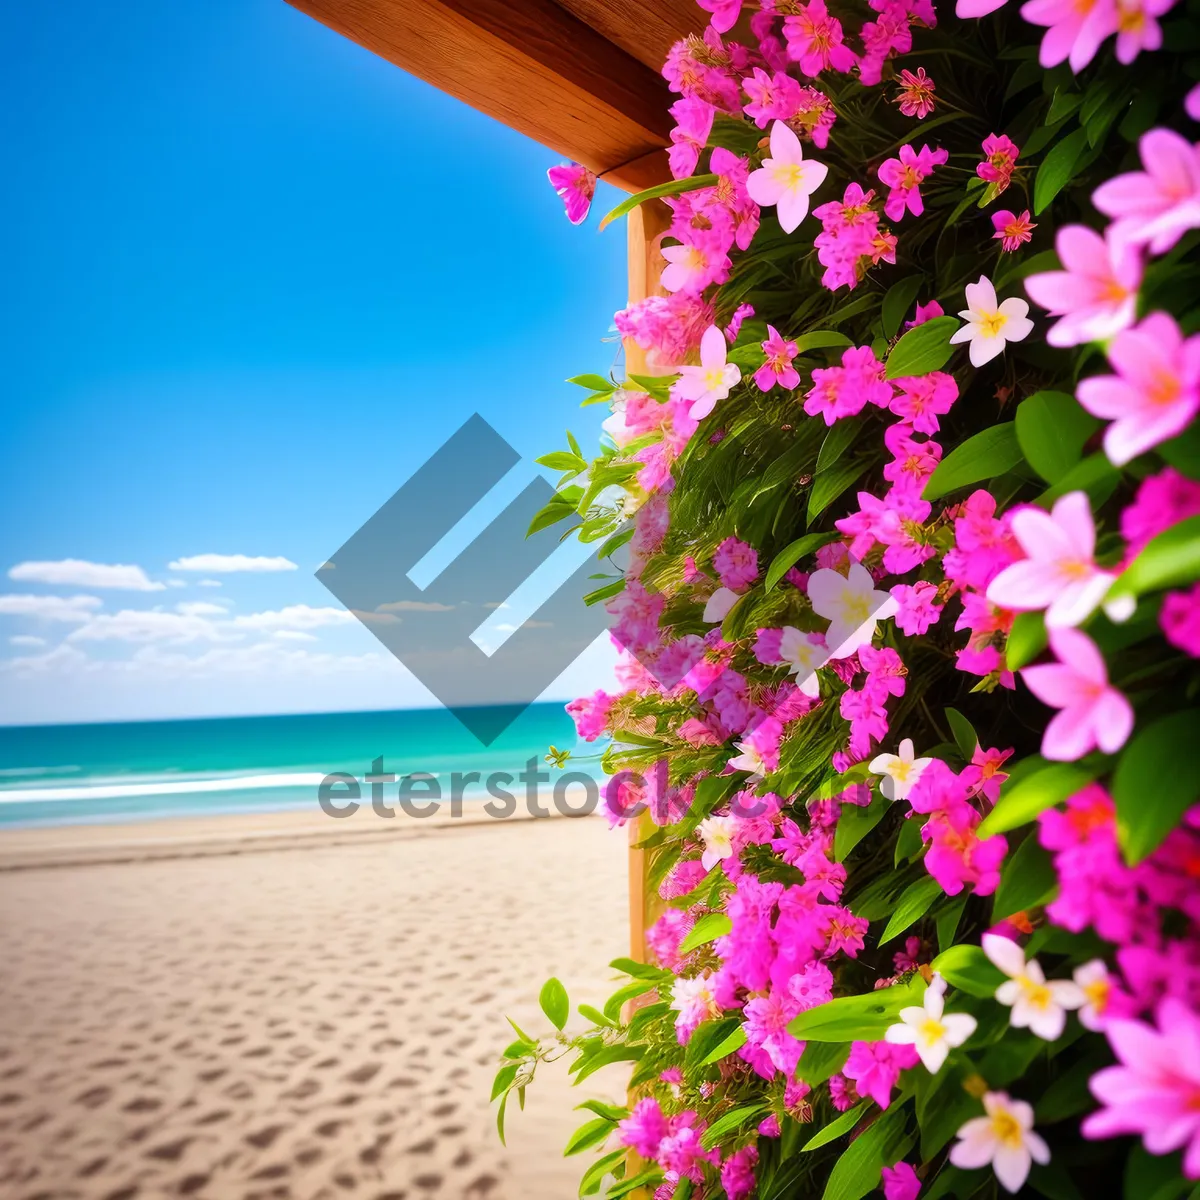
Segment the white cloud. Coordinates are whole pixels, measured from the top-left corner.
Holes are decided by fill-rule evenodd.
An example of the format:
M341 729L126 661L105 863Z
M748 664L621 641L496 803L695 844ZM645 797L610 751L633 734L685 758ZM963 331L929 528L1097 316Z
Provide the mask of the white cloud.
M10 645L25 647L35 647L44 646L46 643L45 639L34 635L17 635L9 638Z
M352 623L356 617L345 609L330 607L314 607L304 604L285 606L280 610L241 615L234 618L232 624L240 628L273 631L282 629L305 630L325 626Z
M46 653L35 655L21 656L8 660L0 661L0 669L14 672L20 675L67 674L76 674L89 666L90 662L87 655L66 643L62 643Z
M129 564L106 564L74 559L55 561L29 561L18 564L9 570L8 577L17 581L76 586L97 589L110 589L147 592L165 590L166 584L149 580L141 566Z
M122 610L114 614L97 614L87 623L69 635L69 641L118 641L140 643L159 641L182 643L201 641L218 641L230 636L206 617L157 610L147 611Z
M226 616L228 611L224 606L209 602L201 601L179 602L175 607L177 612L185 616Z
M375 611L381 613L407 611L436 612L446 612L455 611L454 606L433 602L427 602L407 600L402 600L378 605Z
M166 581L166 586L173 588L184 588L188 586L187 581L175 578L171 578Z
M300 642L316 642L318 639L312 634L297 630L287 629L279 629L274 632L273 636L278 639L287 641Z
M67 597L20 594L0 595L0 614L30 616L41 620L80 623L88 621L92 618L92 610L102 606L102 601L97 597L82 595Z
M296 570L298 565L282 556L260 556L209 554L182 557L169 563L169 569L179 571L195 571L213 574L244 572L275 572Z
M223 586L222 582L218 580L210 579L205 578L196 582L198 586L210 588L219 588ZM182 581L171 580L171 584L182 583Z

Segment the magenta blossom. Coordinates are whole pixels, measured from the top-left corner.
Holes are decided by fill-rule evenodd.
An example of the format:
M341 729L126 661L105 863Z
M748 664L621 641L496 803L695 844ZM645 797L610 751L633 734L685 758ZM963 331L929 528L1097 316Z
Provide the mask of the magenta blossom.
M1038 226L1030 220L1030 213L1028 208L1018 215L1008 210L997 211L992 218L995 232L992 238L1002 240L1002 249L1006 252L1014 252L1023 244L1031 241L1032 231Z
M1137 291L1142 279L1142 264L1137 250L1115 236L1111 228L1104 237L1084 226L1068 225L1058 231L1055 247L1064 269L1031 275L1025 281L1026 291L1035 302L1061 318L1047 333L1047 341L1055 347L1067 347L1108 338L1132 324L1135 314Z
M768 325L768 339L761 344L766 360L754 375L754 381L763 392L769 391L777 384L787 390L792 390L798 386L801 377L791 364L798 352L796 343L781 336L773 326Z
M1200 583L1187 592L1172 592L1165 597L1160 614L1160 625L1168 642L1195 658L1200 658Z
M1088 617L1103 600L1116 576L1101 570L1094 561L1095 531L1088 494L1079 490L1058 498L1049 514L1033 506L1020 508L1013 514L1010 529L1027 558L1005 568L987 587L987 599L997 606L1019 612L1046 609L1046 627L1076 626Z
M846 1078L853 1080L859 1095L870 1097L882 1108L888 1108L892 1092L902 1070L913 1068L919 1060L914 1046L894 1045L884 1041L871 1042L855 1041L843 1071Z
M993 133L983 140L982 149L985 156L984 161L977 165L976 173L979 178L995 186L995 194L1001 194L1009 185L1019 153L1017 145L1006 135L998 135Z
M956 16L962 19L980 18L1003 7L1007 0L957 0L956 7Z
M1200 1018L1186 1004L1171 996L1161 1001L1156 1014L1158 1028L1137 1020L1113 1018L1106 1022L1105 1033L1120 1064L1100 1070L1090 1081L1091 1092L1106 1107L1084 1119L1082 1130L1086 1138L1099 1139L1126 1134L1139 1134L1150 1154L1163 1155L1184 1148L1183 1169L1189 1179L1200 1178Z
M902 69L896 79L901 88L895 100L902 114L922 119L934 111L935 102L933 93L936 89L934 80L928 76L923 68L919 68L915 74L907 69Z
M844 44L841 22L830 15L823 0L812 0L807 4L800 4L797 14L788 16L784 23L788 57L799 65L802 72L809 77L815 77L823 70L831 69L844 73L849 72L857 60L855 54Z
M546 173L549 181L563 202L567 216L572 224L581 224L587 217L596 186L596 176L592 171L580 164L572 162L550 168Z
M917 1200L922 1185L913 1167L906 1162L901 1161L890 1167L882 1167L882 1183L885 1200Z
M1138 146L1144 170L1120 175L1100 185L1092 196L1097 210L1114 219L1116 236L1135 244L1147 244L1151 253L1160 254L1170 249L1187 230L1200 227L1200 150L1175 131L1155 128L1142 136Z
M1039 52L1039 63L1047 69L1067 60L1073 72L1077 73L1089 63L1105 39L1117 30L1118 24L1116 0L1029 0L1021 8L1021 16L1031 24L1047 27Z
M774 120L788 121L798 112L802 99L802 86L784 71L771 74L755 66L751 75L745 78L742 85L748 100L743 109L761 131Z
M1076 395L1082 406L1095 416L1112 420L1104 436L1105 452L1114 465L1120 466L1186 429L1200 409L1200 334L1185 339L1174 319L1163 312L1150 313L1138 326L1121 331L1107 347L1107 356L1118 374L1092 377L1079 383Z
M931 583L922 581L912 585L897 585L891 589L891 594L899 604L896 620L897 625L907 636L918 636L925 633L940 617L943 607L937 603L937 587Z
M945 315L942 307L937 300L933 300L923 305L919 303L915 306L914 319L905 323L905 329L916 327L934 318Z
M711 14L711 24L713 29L719 33L727 33L737 21L741 11L743 0L696 0L700 7Z
M713 565L718 573L722 586L739 592L754 582L759 573L757 553L750 545L734 537L728 537L718 546L713 557Z
M1115 55L1119 62L1127 65L1132 62L1142 50L1154 51L1160 49L1163 43L1163 31L1156 18L1165 14L1176 4L1178 0L1117 0L1117 34Z
M1109 684L1106 664L1101 653L1089 637L1076 629L1058 628L1049 630L1049 643L1059 662L1028 667L1020 672L1028 687L1043 703L1060 710L1050 721L1044 733L1041 751L1045 758L1057 761L1075 761L1096 747L1109 754L1115 753L1127 740L1134 724L1133 710L1125 696Z
M677 122L670 135L672 144L668 151L668 158L672 176L677 179L689 177L694 173L701 153L707 143L716 111L714 105L695 96L684 96L671 105L669 111Z
M920 184L931 175L934 169L948 161L948 152L940 148L935 150L924 144L918 153L909 145L903 145L899 151L899 157L887 159L878 169L878 179L890 188L884 210L890 220L899 220L907 210L917 217L923 213L924 206L920 191Z

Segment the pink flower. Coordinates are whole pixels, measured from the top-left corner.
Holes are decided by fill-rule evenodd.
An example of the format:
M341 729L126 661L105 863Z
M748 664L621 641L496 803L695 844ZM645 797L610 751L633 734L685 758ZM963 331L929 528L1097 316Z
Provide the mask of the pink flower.
M1117 14L1115 0L1030 0L1021 7L1021 16L1031 24L1048 27L1040 46L1039 63L1048 69L1068 59L1072 71L1077 73L1091 61L1102 42L1117 29Z
M901 391L893 397L889 406L891 412L910 424L917 433L936 434L940 428L938 417L948 412L958 398L958 386L953 376L941 371L934 371L922 376L900 377L892 382Z
M618 1137L621 1144L630 1147L642 1158L653 1162L657 1157L660 1144L669 1134L669 1125L657 1101L650 1096L637 1101L629 1116L618 1123Z
M713 557L713 565L718 573L722 585L735 591L740 591L752 584L759 574L757 555L756 551L746 543L734 537L728 537L718 546Z
M957 0L956 9L956 16L962 19L980 18L1004 6L1007 0Z
M924 859L925 868L949 896L958 895L969 882L977 895L986 896L992 894L1000 884L1000 869L1008 847L1002 834L980 839L974 831L982 818L967 802L954 802L947 807L933 811L921 831L922 839L930 843Z
M753 120L759 129L764 129L773 120L788 121L795 115L801 104L801 85L785 72L776 72L772 75L756 66L751 75L743 79L742 86L749 101L743 107L743 111Z
M774 206L781 228L787 233L793 232L808 213L810 197L826 178L829 168L813 159L804 160L801 141L789 126L778 120L772 126L770 137L770 157L763 160L763 165L749 175L746 186L751 199L761 206Z
M1001 194L1009 185L1020 150L1007 135L997 135L993 133L983 140L982 149L986 159L976 166L976 173L979 178L995 186L995 194Z
M1185 1147L1183 1167L1188 1179L1200 1178L1200 1018L1182 1001L1169 996L1160 1003L1156 1015L1158 1028L1137 1020L1111 1018L1104 1029L1119 1064L1099 1071L1089 1082L1093 1095L1106 1107L1084 1119L1082 1131L1087 1138L1100 1139L1126 1134L1140 1134L1149 1154L1163 1155Z
M905 115L922 119L934 111L935 105L934 95L935 85L933 79L927 76L924 68L919 68L915 74L907 69L901 69L897 81L900 85L900 91L896 99L900 110Z
M577 699L566 705L566 710L574 719L579 737L586 741L593 741L606 731L611 708L617 697L609 695L602 690L597 690L592 696Z
M1109 684L1105 660L1089 637L1075 629L1057 628L1049 631L1050 646L1060 662L1024 668L1021 674L1030 690L1044 703L1061 711L1051 719L1044 733L1041 751L1045 758L1057 761L1075 761L1096 747L1109 754L1115 753L1127 740L1134 724L1133 710L1124 695Z
M917 1200L921 1188L921 1184L913 1167L906 1162L898 1162L894 1166L882 1168L882 1181L885 1200Z
M683 96L668 109L677 122L670 135L672 144L668 151L668 158L673 178L678 179L689 177L694 173L701 152L707 143L716 110L712 104L695 96Z
M1126 65L1132 62L1142 50L1158 50L1163 44L1162 28L1154 18L1166 14L1178 0L1117 0L1117 25L1116 56L1119 62Z
M1186 230L1200 227L1200 150L1171 129L1153 129L1142 136L1138 146L1144 170L1120 175L1100 185L1093 194L1093 202L1099 211L1115 220L1115 235L1134 244L1148 244L1151 253L1160 254L1170 249Z
M1137 291L1142 279L1142 264L1137 250L1115 237L1112 229L1103 237L1085 226L1068 225L1058 231L1055 247L1065 269L1032 275L1025 280L1026 291L1035 302L1061 318L1047 333L1047 340L1052 346L1065 347L1108 338L1134 321Z
M769 338L760 345L767 359L754 375L755 382L763 392L770 391L777 383L786 390L793 390L800 383L800 375L791 364L798 352L796 342L783 338L772 325L767 325Z
M911 145L903 145L899 151L899 157L885 160L877 172L880 181L890 188L884 211L890 220L899 220L907 210L917 217L925 210L920 192L920 184L931 175L934 169L948 161L948 151L941 149L933 150L925 144L918 153Z
M987 587L987 598L995 605L1019 612L1046 609L1046 626L1052 628L1076 626L1092 613L1111 587L1115 575L1099 569L1094 560L1095 529L1087 494L1079 490L1058 498L1049 514L1033 506L1020 508L1012 516L1011 531L1027 557L1005 568Z
M892 1091L902 1070L910 1069L918 1063L918 1056L914 1046L894 1045L884 1041L871 1042L855 1041L843 1071L845 1077L855 1082L857 1092L872 1099L882 1108L888 1108Z
M1023 244L1029 242L1037 225L1030 220L1030 213L1027 208L1019 216L1008 210L997 211L992 218L995 231L993 238L1002 240L1002 249L1007 252L1014 252Z
M696 0L700 7L711 14L711 27L719 33L727 33L737 21L741 11L743 0Z
M789 59L798 63L802 72L809 77L815 77L823 70L832 69L843 73L849 72L857 60L853 52L843 44L843 33L840 21L830 16L823 0L812 0L807 4L801 4L798 13L785 18L784 29Z
M1200 408L1200 334L1186 339L1172 317L1158 311L1147 316L1138 326L1119 332L1106 349L1107 357L1119 374L1087 378L1077 386L1077 399L1093 415L1111 420L1104 437L1105 452L1114 465L1120 466L1186 429Z
M1133 502L1121 514L1121 534L1128 546L1126 562L1132 561L1151 540L1166 529L1188 517L1200 514L1200 482L1189 480L1173 468L1169 467L1145 479L1140 485Z
M965 767L960 776L961 781L969 786L972 793L981 795L993 805L999 797L1000 790L1008 775L1000 769L1008 758L1014 753L1013 749L1001 750L993 748L985 749L977 744L970 763Z
M691 240L687 243L663 247L661 252L668 265L662 271L661 282L664 289L670 292L699 293L712 283L724 281L731 264L726 252L727 244L714 231L688 230Z
M1165 597L1160 614L1160 625L1168 642L1195 658L1200 658L1200 583L1189 592L1172 592Z
M580 164L572 162L550 168L547 172L547 177L558 195L563 201L567 217L573 225L582 223L587 217L596 186L596 176L592 171Z
M912 436L913 430L906 422L900 422L887 427L884 437L885 445L894 456L894 460L883 467L883 477L899 487L908 488L920 492L941 459L942 448L938 443L926 440L920 442Z
M753 305L745 303L738 306L730 318L729 323L724 330L726 339L731 345L735 343L745 320L754 316L755 310Z
M923 305L918 303L915 308L913 320L905 323L905 329L916 327L936 317L943 316L944 312L943 308L935 299Z
M753 1193L755 1186L754 1168L758 1158L757 1149L753 1146L746 1146L730 1155L721 1166L720 1173L721 1185L728 1200L745 1200Z
M892 386L884 378L885 368L869 347L852 347L843 352L841 367L817 368L812 372L813 386L806 394L805 411L810 417L820 415L828 426L832 426L837 419L858 414L869 403L882 407L887 404L892 395Z
M925 633L940 617L943 607L937 603L937 588L933 583L922 581L912 585L897 585L891 589L891 595L898 601L899 607L896 618L896 625L908 636L918 636Z
M1184 101L1184 108L1187 115L1194 121L1200 121L1200 84L1196 84L1186 95Z
M741 373L737 366L726 362L727 342L718 326L711 326L702 336L700 350L701 365L680 367L680 377L674 386L674 392L680 398L691 403L689 417L697 422L711 413L717 402L727 397L732 387L740 381Z

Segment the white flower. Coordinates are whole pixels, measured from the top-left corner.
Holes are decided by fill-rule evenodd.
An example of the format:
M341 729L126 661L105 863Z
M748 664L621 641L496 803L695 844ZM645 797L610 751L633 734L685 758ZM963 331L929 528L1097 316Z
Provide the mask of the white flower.
M710 972L705 971L691 978L676 978L672 988L672 997L669 1007L679 1013L676 1024L696 1024L705 1019L718 1016L721 1010L713 991Z
M686 365L679 368L680 377L672 387L676 395L692 404L688 413L693 420L700 420L710 414L717 402L726 398L732 388L741 378L740 367L726 362L726 339L721 329L714 325L707 329L701 339L699 366Z
M733 857L734 851L732 842L737 823L736 819L730 816L711 816L701 821L698 826L698 832L705 844L705 849L702 855L701 862L705 871L710 871L719 861Z
M723 621L740 597L738 593L726 587L720 587L709 597L704 610L703 617L704 621L711 624Z
M1033 323L1027 316L1029 304L1019 297L1012 297L998 304L993 284L987 277L981 276L977 283L967 285L965 289L967 308L958 313L967 323L958 329L950 339L951 344L970 341L969 355L972 366L981 367L1002 352L1006 343L1023 340L1033 330Z
M1033 1161L1046 1165L1050 1159L1049 1149L1042 1137L1033 1131L1033 1109L1027 1102L1012 1099L1003 1092L986 1092L982 1098L987 1116L969 1120L958 1131L959 1142L950 1150L949 1159L952 1165L965 1170L976 1169L991 1164L998 1181L1009 1193L1016 1193L1025 1182Z
M1089 1031L1098 1031L1102 1029L1111 994L1112 984L1107 967L1102 959L1094 959L1076 968L1073 974L1074 983L1079 986L1084 998L1084 1002L1078 1012L1080 1023Z
M898 754L880 754L871 761L868 769L873 773L885 776L880 785L881 791L886 798L892 801L906 799L925 768L933 759L928 757L914 758L914 747L911 739L906 738L901 741Z
M963 1013L944 1014L944 995L945 983L937 974L924 994L922 1007L912 1006L899 1010L900 1024L889 1027L885 1033L885 1040L890 1044L913 1045L922 1062L931 1074L936 1074L944 1063L951 1048L961 1046L974 1032L978 1023L973 1016Z
M1012 940L998 934L983 934L982 946L987 956L1009 979L998 988L995 994L996 1001L1012 1008L1010 1020L1014 1028L1028 1028L1037 1036L1048 1041L1055 1041L1064 1031L1067 1010L1080 1008L1087 1001L1083 991L1076 983L1069 981L1047 981L1037 959L1026 961L1024 951Z
M747 177L747 193L760 206L775 206L781 228L787 233L792 233L808 213L810 196L825 180L829 168L817 161L804 159L802 145L795 132L782 121L775 120L770 133L770 158L763 159L763 165Z
M816 671L829 660L830 655L822 640L815 635L803 632L793 627L785 626L780 641L780 654L782 661L788 664L790 673L796 675L798 688L804 695L814 698L819 696L820 686Z
M808 594L814 611L831 622L826 634L829 657L839 659L848 657L862 646L870 644L875 634L878 620L893 616L898 610L898 601L885 591L876 591L872 576L860 563L852 562L847 578L834 569L821 568L811 574L808 585Z
M601 427L603 431L609 435L618 447L623 447L639 435L630 430L626 423L626 414L628 394L625 389L616 389L610 397L611 415L603 421Z
M766 774L766 764L760 752L750 742L735 742L735 747L742 753L728 760L727 766L734 770L740 770L750 772L750 776L747 783L760 779Z

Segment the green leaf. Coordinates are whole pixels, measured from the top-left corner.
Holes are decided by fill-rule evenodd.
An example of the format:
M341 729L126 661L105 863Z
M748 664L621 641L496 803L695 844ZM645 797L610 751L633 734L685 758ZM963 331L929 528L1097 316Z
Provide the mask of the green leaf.
M788 544L774 557L766 574L764 584L764 592L770 592L793 566L807 555L839 538L841 533L814 533L808 534Z
M814 1088L842 1069L850 1053L850 1046L846 1043L809 1042L801 1056L796 1071L796 1076Z
M539 996L539 1004L544 1014L559 1031L563 1029L569 1015L569 1002L566 990L560 981L552 976L544 985Z
M571 1156L605 1141L615 1128L614 1122L602 1117L586 1123L575 1131L571 1136L563 1152L564 1157Z
M869 1101L865 1100L845 1112L818 1131L801 1147L802 1153L817 1149L852 1130L864 1114Z
M491 1092L490 1099L494 1100L508 1090L515 1078L518 1068L518 1064L510 1064L500 1068L494 1080Z
M834 855L835 861L841 862L868 833L875 827L888 811L891 802L880 795L876 795L869 806L844 805L835 829L834 846Z
M546 528L572 516L575 512L575 505L562 496L557 495L552 497L542 509L534 515L526 534L527 538Z
M609 378L593 374L585 374L569 378L566 382L579 386L591 392L606 392L610 393L616 389L616 385Z
M817 330L801 335L794 339L798 354L803 354L811 350L820 349L849 347L854 344L851 339L845 335L831 330Z
M826 435L818 455L816 470L818 474L825 471L834 464L853 443L862 425L862 418L844 418L835 422Z
M889 339L895 336L925 283L925 277L919 274L907 277L898 281L889 288L883 299L881 309L882 323L885 336Z
M586 1004L581 1004L576 1007L579 1014L596 1025L611 1027L615 1027L616 1023L594 1007Z
M1062 1163L1052 1161L1046 1165L1033 1163L1028 1180L1029 1188L1050 1200L1083 1200L1083 1195Z
M895 345L886 361L886 378L890 380L910 376L923 375L939 369L950 359L954 349L950 344L949 339L959 327L959 321L953 317L943 316L927 321L904 334Z
M520 1059L525 1057L534 1047L534 1043L524 1041L520 1039L509 1044L503 1052L501 1057L509 1059Z
M723 1045L741 1026L738 1017L726 1017L703 1022L693 1033L688 1042L685 1053L685 1062L690 1067L696 1067L715 1050Z
M632 524L614 535L604 542L597 552L597 557L601 559L609 557L618 549L632 539L636 531Z
M542 456L535 459L535 462L552 470L559 471L581 472L586 469L587 465L586 461L578 455L563 451L555 451Z
M739 1024L729 1035L706 1054L699 1064L701 1066L707 1066L720 1061L738 1050L746 1043L747 1037L744 1027Z
M583 1197L597 1193L605 1175L609 1174L616 1166L626 1158L628 1152L624 1149L619 1149L603 1156L592 1163L582 1177L579 1187L579 1196Z
M1058 877L1049 854L1041 847L1035 834L1031 833L1024 840L1002 868L1001 881L994 897L993 908L993 923L1046 902L1057 887Z
M1200 726L1200 710L1192 709L1171 714L1138 731L1122 752L1112 780L1112 793L1116 808L1118 840L1127 862L1136 865L1158 848L1169 832L1178 825L1184 813L1200 796L1200 761L1191 742Z
M807 511L807 520L810 524L862 474L863 466L860 461L855 460L848 463L839 463L829 470L816 476L809 493Z
M1028 664L1040 655L1047 646L1048 642L1043 613L1038 610L1016 614L1007 639L1005 650L1006 664L1009 670L1015 671Z
M1070 180L1076 164L1086 147L1087 134L1085 129L1077 129L1052 147L1046 155L1038 169L1033 194L1035 215L1040 214Z
M941 884L933 877L925 877L909 885L901 895L889 920L879 940L880 945L885 944L905 931L925 914L936 899L944 894Z
M919 1004L925 990L925 981L918 976L909 982L863 995L835 999L801 1013L789 1023L788 1030L793 1036L806 1041L842 1042L858 1040L880 1040L889 1026L897 1022L897 1014L901 1008Z
M662 1170L652 1168L619 1182L607 1191L605 1200L618 1200L643 1187L652 1191L654 1186L661 1182L663 1178ZM691 1189L691 1180L685 1177L676 1185L673 1195L676 1200L687 1200Z
M1094 453L1075 465L1053 485L1036 498L1035 503L1047 509L1060 497L1073 491L1084 490L1095 508L1100 507L1120 483L1121 475L1103 453Z
M680 954L685 954L695 949L731 932L733 927L731 918L723 913L710 913L700 918L684 938L679 947Z
M1156 449L1157 453L1171 466L1193 479L1200 477L1200 423L1194 421L1184 433L1159 445Z
M915 1134L906 1131L906 1115L901 1104L893 1100L892 1105L851 1143L834 1165L823 1193L823 1200L859 1200L880 1186L882 1168L895 1162L904 1155L915 1139Z
M590 606L602 602L619 594L624 590L626 582L623 577L615 581L585 595L583 599L585 604Z
M508 1093L505 1093L500 1102L497 1114L497 1131L502 1145L506 1145L504 1129L504 1124Z
M1078 764L1049 763L1036 756L1021 763L1023 769L1019 775L1014 771L1002 786L999 798L995 806L978 828L980 838L1015 829L1034 819L1042 812L1081 790L1099 774L1099 770L1086 768Z
M1200 516L1192 516L1174 525L1151 540L1134 561L1118 578L1109 594L1110 599L1122 595L1140 596L1145 593L1193 582L1200 574Z
M894 865L898 867L919 852L923 845L920 820L907 818L901 821L899 834L897 835L894 856Z
M1017 440L1013 423L1009 422L988 427L961 444L948 454L933 472L923 491L923 498L928 500L936 499L967 485L1003 475L1024 460Z
M952 945L967 899L964 892L949 902L946 906L939 911L936 920L937 942L939 951L944 951Z
M614 1105L595 1099L589 1099L575 1106L576 1110L586 1110L614 1122L620 1121L630 1115L627 1107Z
M622 1007L630 1000L645 994L659 986L659 981L645 979L638 979L620 988L609 997L604 1006L604 1013L612 1020L618 1020Z
M609 962L610 968L636 978L649 979L658 981L671 977L671 973L661 968L626 957L620 957Z
M769 1107L764 1103L757 1103L737 1107L718 1118L706 1129L701 1137L701 1146L707 1150L712 1149L724 1136L740 1129L751 1120L767 1112Z
M618 1062L629 1061L637 1061L643 1057L644 1048L625 1045L611 1045L603 1048L592 1054L575 1069L573 1083L577 1084L605 1066Z
M978 737L969 721L956 709L948 706L945 711L955 742L964 760L969 763L979 745Z
M609 212L601 221L599 228L601 232L613 221L625 215L643 203L649 200L714 186L718 183L719 177L715 174L702 174L679 180L673 180L644 190L629 197Z
M1071 394L1053 391L1039 391L1026 399L1018 406L1015 416L1015 429L1018 442L1027 461L1047 483L1054 484L1080 462L1084 445L1099 427L1100 422L1086 412Z
M1133 1145L1127 1158L1124 1181L1124 1200L1177 1200L1188 1193L1193 1184L1182 1175L1181 1157L1178 1152L1170 1155L1150 1155L1139 1141Z
M971 995L990 998L1006 977L990 961L981 948L967 945L954 945L939 954L932 964L932 970L941 974L946 981L954 987Z

